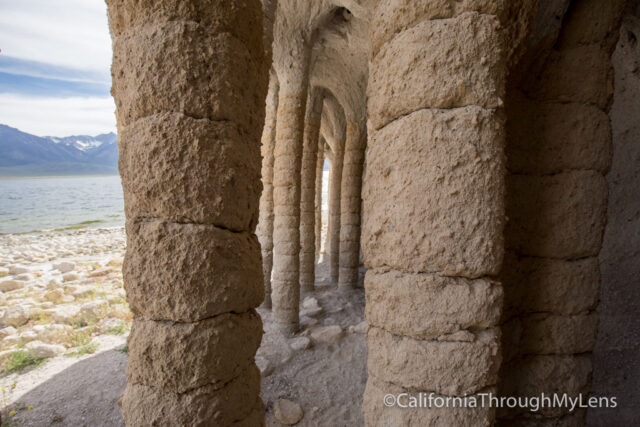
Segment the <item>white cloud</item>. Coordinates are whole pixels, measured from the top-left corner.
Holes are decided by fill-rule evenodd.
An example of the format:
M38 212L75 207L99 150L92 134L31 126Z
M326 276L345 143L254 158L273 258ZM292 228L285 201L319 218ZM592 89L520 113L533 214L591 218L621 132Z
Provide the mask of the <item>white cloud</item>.
M71 68L94 71L107 76L112 56L106 6L104 0L0 0L0 43L1 55L48 63Z
M116 132L115 119L115 105L112 97L76 97L64 98L30 97L14 94L1 94L0 99L0 115L2 123L20 130L40 136L65 136L83 134L94 135L109 132Z

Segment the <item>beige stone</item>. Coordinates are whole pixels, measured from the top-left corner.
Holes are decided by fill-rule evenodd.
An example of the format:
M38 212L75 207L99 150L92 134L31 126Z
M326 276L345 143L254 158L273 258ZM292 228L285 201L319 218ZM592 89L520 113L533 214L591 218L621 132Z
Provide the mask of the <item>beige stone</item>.
M419 339L431 339L463 329L483 329L496 325L500 317L502 294L502 289L498 282L486 279L471 280L463 278L446 277L433 274L404 274L397 272L378 273L369 269L365 278L366 301L365 310L368 323L397 335L413 337Z
M502 15L508 2L504 0L463 0L459 1L441 0L435 0L424 2L403 2L395 0L376 0L376 13L373 17L371 28L372 28L371 41L372 45L371 49L374 54L378 52L381 45L390 40L397 34L423 21L453 18L463 13L472 11L488 15Z
M339 273L338 284L344 288L350 288L358 285L359 277L360 225L361 207L362 203L361 195L365 142L360 127L357 123L347 122L346 131L345 150L344 154L340 204L341 210L340 222Z
M196 321L229 312L242 313L260 304L263 298L262 268L260 264L260 248L255 236L245 232L236 233L213 226L193 224L178 224L161 221L147 221L136 223L128 222L128 247L123 272L129 305L134 315L157 320Z
M423 21L399 35L382 47L379 53L372 59L368 90L368 116L373 129L378 129L403 116L425 108L450 108L477 105L487 108L498 108L504 100L503 82L505 67L500 55L501 42L496 30L499 24L495 16L465 13L455 18Z
M417 340L409 337L395 336L381 329L371 326L366 334L369 345L368 366L369 373L386 382L402 385L413 390L429 390L446 396L460 396L474 393L497 383L499 364L499 330L495 328L479 331L474 342L442 342L430 340Z
M129 361L127 365L127 373L128 383L141 384L178 393L182 393L208 384L221 385L236 377L254 363L253 357L260 343L262 335L262 323L260 317L253 310L242 314L223 314L200 322L184 323L135 319L132 328L128 342Z
M116 115L120 126L128 125L142 118L160 113L177 113L197 119L208 119L214 121L233 121L249 132L257 130L264 120L264 94L267 84L261 48L252 54L242 42L231 33L215 33L195 21L168 20L164 22L148 22L126 29L114 39L114 53L112 67L112 94L118 101ZM180 58L177 62L167 61L167 58ZM183 99L178 104L175 99ZM244 73L235 73L241 69Z
M263 131L261 148L262 160L262 166L261 173L263 188L260 199L259 219L257 233L261 246L263 271L263 279L265 295L263 306L271 309L271 276L273 261L273 226L274 216L273 193L273 181L274 149L279 86L276 75L272 72L270 78L269 89L266 101L265 124Z
M127 215L129 219L140 217L164 218L175 222L211 224L235 231L253 231L257 222L258 198L261 190L259 182L259 152L253 137L233 123L199 119L176 113L162 113L145 117L126 127L121 126L119 163L122 179ZM226 168L218 168L221 163Z
M420 400L420 395L412 390L400 387L395 384L387 383L369 374L363 400L363 412L365 425L370 426L428 426L432 427L447 426L481 426L488 427L493 425L494 409L489 407L465 408L416 408L394 406L390 407L384 406L384 399L386 395L391 394L397 396L402 394L401 401L403 405L408 406L410 397ZM424 389L423 394L425 401L433 391ZM483 391L487 393L491 392L496 394L495 388L490 388ZM436 394L432 397L445 399L449 397ZM480 402L481 396L475 396Z
M273 187L274 208L273 261L272 286L272 301L274 316L282 332L290 335L299 328L298 310L300 290L299 278L300 226L300 181L305 110L307 95L308 76L301 76L302 81L295 80L298 84L294 87L283 87L281 81L277 115ZM306 55L296 59L300 61L308 61L308 51Z
M329 178L329 210L328 214L329 218L328 229L328 240L329 244L328 251L329 255L330 275L331 280L335 283L339 280L340 256L341 211L341 188L344 160L344 140L339 140L333 150L333 158L330 165Z
M367 153L367 164L363 194L365 216L363 224L363 252L365 263L369 268L385 266L408 272L436 272L473 278L498 272L502 261L502 233L504 218L502 143L502 121L496 113L479 107L467 107L453 110L422 110L402 118L371 135Z
M290 400L286 399L278 399L274 405L274 414L277 420L281 422L284 425L295 425L303 418L304 414L302 409L299 404Z
M218 385L206 385L180 393L129 382L121 400L124 420L127 425L148 425L152 426L171 425L179 425L203 427L213 425L231 425L251 417L252 422L248 422L244 425L259 425L264 416L264 408L261 400L257 397L260 386L260 375L255 365L251 365L222 387Z
M322 106L322 92L316 89L309 92L306 109L305 124L301 170L300 230L300 284L302 291L308 292L314 290L315 276L315 240L316 236L315 223L316 218L315 205L317 151L318 147Z

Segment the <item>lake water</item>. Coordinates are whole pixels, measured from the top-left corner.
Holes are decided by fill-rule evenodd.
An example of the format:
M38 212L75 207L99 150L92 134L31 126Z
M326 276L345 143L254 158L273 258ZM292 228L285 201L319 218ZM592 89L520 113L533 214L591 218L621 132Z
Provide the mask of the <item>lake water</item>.
M120 176L110 176L43 177L12 179L0 179L0 233L17 233L56 229L77 228L113 227L124 225L124 212L123 197ZM323 189L322 204L323 222L327 222L328 206L328 170L323 172Z
M45 177L39 178L0 179L0 233L13 233L55 229L124 226L124 204L120 176L110 176Z

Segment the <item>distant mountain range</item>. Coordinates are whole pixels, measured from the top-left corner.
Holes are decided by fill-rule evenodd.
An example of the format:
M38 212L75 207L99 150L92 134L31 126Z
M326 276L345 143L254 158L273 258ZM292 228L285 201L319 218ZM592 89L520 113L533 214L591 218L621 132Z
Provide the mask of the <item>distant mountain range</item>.
M118 159L117 138L116 133L110 133L93 136L86 135L62 137L40 137L26 133L14 128L0 124L0 176L40 176L63 175L110 174L118 173L117 164Z

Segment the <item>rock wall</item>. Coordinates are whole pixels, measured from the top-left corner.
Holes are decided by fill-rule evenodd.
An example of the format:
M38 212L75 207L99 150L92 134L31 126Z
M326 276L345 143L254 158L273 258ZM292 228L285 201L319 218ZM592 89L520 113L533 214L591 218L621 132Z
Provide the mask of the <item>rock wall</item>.
M260 375L253 358L262 338L262 321L254 309L263 301L263 283L259 242L255 236L260 190L260 134L264 120L264 102L267 86L267 71L263 41L262 5L258 0L204 2L192 0L169 0L153 3L134 0L108 0L107 4L113 42L112 93L116 101L120 156L119 165L124 193L128 245L123 268L125 289L134 320L128 344L127 386L121 401L125 422L130 425L227 425L237 421L249 425L264 424L264 407L259 397Z
M613 104L610 113L613 136L613 160L606 178L609 192L608 217L602 249L599 256L601 276L600 303L598 309L600 320L593 361L593 394L597 396L618 396L619 407L615 409L590 409L587 420L588 425L634 425L640 422L640 322L638 315L640 307L640 121L640 6L637 1L630 1L620 31L619 39L613 58L615 77L615 88Z
M568 3L560 26L540 25L548 31L547 36L539 39L512 74L507 97L507 187L506 210L508 221L505 231L507 252L501 276L505 287L505 307L503 317L503 361L500 392L506 396L533 396L558 392L575 396L589 393L592 373L591 355L595 342L598 318L596 311L600 279L598 261L607 215L607 184L604 176L611 163L611 130L608 112L611 104L613 73L610 58L617 35L623 1L576 0ZM497 414L502 424L551 425L584 425L586 410L580 409L570 413L568 408L545 408L535 413L522 409L502 410Z

